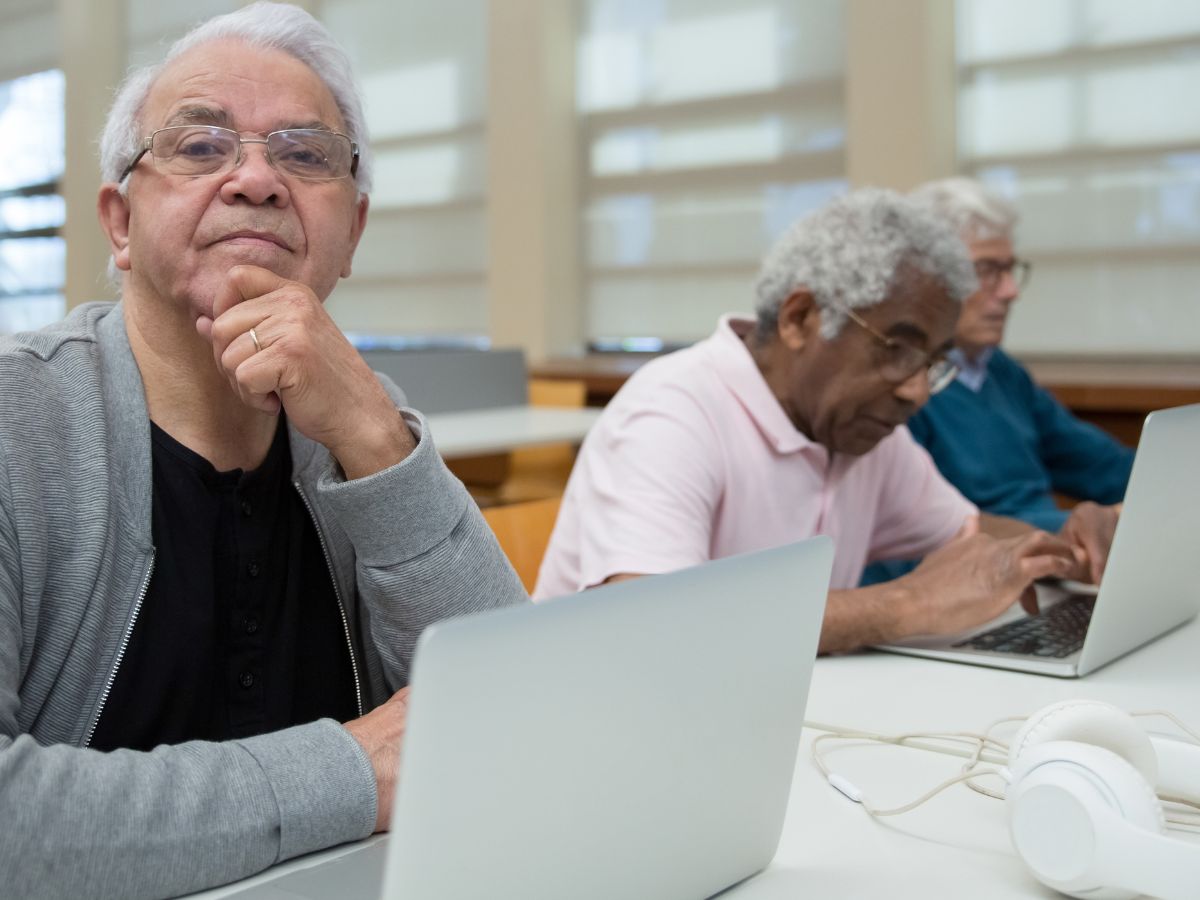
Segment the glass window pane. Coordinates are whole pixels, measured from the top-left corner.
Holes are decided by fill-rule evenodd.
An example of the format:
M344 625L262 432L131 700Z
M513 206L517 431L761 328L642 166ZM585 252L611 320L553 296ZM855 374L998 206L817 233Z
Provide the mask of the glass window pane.
M975 62L960 93L959 146L964 160L977 159L975 174L1015 200L1022 214L1017 236L1018 249L1036 264L1033 279L1014 310L1005 345L1017 353L1193 354L1200 343L1200 304L1194 302L1200 255L1200 114L1192 97L1200 72L1200 6L1163 0L1071 0L1050 4L1025 0L959 0L960 61ZM990 62L1037 54L1039 59L995 65ZM1170 40L1170 51L1138 44Z
M1178 37L1190 34L1200 34L1200 4L1175 0L1091 0L1087 3L1086 30L1091 42L1097 46Z
M838 0L810 0L804 4L718 0L665 3L632 3L627 0L587 0L584 13L578 64L578 106L586 112L777 90L787 85L839 77L844 67L844 9Z
M0 232L62 227L65 221L65 203L60 195L36 195L34 196L11 196L0 199Z
M646 194L605 197L593 201L587 210L585 224L588 264L594 269L733 264L753 270L767 248L789 224L846 190L845 181L837 180L797 184L771 184L756 188L708 190L655 195Z
M371 193L369 222L355 256L352 278L341 283L327 304L340 326L363 336L478 337L487 333L486 276L486 143L488 56L488 0L323 0L319 16L352 59L363 90L364 109L374 151L374 186Z
M448 335L483 337L487 335L487 297L485 285L480 281L462 284L439 284L407 286L369 281L358 283L352 279L341 284L326 303L330 313L342 330L361 334Z
M577 56L577 104L589 140L584 221L586 331L589 342L627 344L631 337L686 343L709 334L721 312L753 307L752 286L762 255L788 224L847 188L842 176L846 131L843 92L845 11L838 0L798 3L764 0L585 0Z
M56 292L47 294L29 295L17 299L0 297L0 334L9 334L40 329L61 319L64 315L65 303L64 297Z
M64 285L65 259L65 243L61 237L48 237L0 240L0 296L28 293L60 291Z
M56 4L38 0L16 4L7 1L0 5L0 81L51 68L56 64L59 53L59 40Z
M364 232L354 258L353 269L356 278L405 278L435 276L441 273L472 273L481 279L486 271L485 246L486 210L481 206L467 209L450 208L416 211L388 211L372 208L369 225Z
M1012 313L1005 340L1006 347L1016 353L1057 352L1140 355L1181 354L1194 358L1200 342L1200 303L1195 302L1195 285L1200 282L1200 262L1188 260L1111 261L1070 260L1038 262L1035 274Z
M771 113L746 116L713 117L672 125L651 125L610 129L600 133L591 146L591 171L594 176L624 175L650 171L669 171L699 167L775 162L802 154L841 148L846 140L841 106L833 105L784 114Z
M1124 248L1200 244L1200 152L1130 161L1118 164L1103 162L1082 163L1066 161L1035 166L987 169L979 173L981 178L1015 200L1023 215L1017 231L1022 249L1036 257L1037 251L1115 251Z
M375 182L371 197L372 207L381 208L434 205L464 200L481 201L484 193L486 180L486 153L482 136L451 141L444 141L380 150L375 157Z
M1173 58L1166 61L1108 68L1092 75L1087 82L1085 142L1110 146L1128 146L1200 139L1200 105L1196 101L1196 85L1200 83L1200 53L1193 53L1190 59Z
M53 70L22 77L0 85L0 190L55 181L62 175L64 164L64 79L61 70Z
M1075 9L1073 0L1056 0L1048 3L1043 0L959 0L956 7L958 58L964 64L990 60L1058 52L1070 46L1075 36Z

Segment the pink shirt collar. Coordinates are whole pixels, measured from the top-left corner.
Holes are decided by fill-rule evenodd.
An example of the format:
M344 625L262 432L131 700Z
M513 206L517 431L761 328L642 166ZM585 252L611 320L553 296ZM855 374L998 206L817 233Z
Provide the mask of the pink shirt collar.
M807 451L827 461L828 453L826 448L807 437L794 426L781 405L768 386L742 337L755 327L755 320L727 313L721 317L715 331L707 342L714 369L748 413L771 446L781 455Z

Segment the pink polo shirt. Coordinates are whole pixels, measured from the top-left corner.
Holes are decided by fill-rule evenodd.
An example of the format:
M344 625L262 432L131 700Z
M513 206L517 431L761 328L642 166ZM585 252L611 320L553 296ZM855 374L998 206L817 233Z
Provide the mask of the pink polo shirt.
M950 540L978 510L941 476L928 455L901 426L864 456L834 455L796 430L767 386L740 336L753 326L752 321L725 316L711 337L689 348L647 363L623 386L585 440L573 470L534 593L535 600L576 592L618 573L657 574L740 553L773 547L821 534L832 536L836 547L831 587L856 587L866 563L880 559L920 557Z

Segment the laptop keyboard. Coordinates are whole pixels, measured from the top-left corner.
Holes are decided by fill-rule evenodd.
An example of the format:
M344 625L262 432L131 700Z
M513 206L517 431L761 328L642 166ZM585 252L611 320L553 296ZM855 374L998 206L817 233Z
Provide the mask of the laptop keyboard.
M981 633L954 645L956 647L1060 659L1070 656L1082 646L1094 605L1094 597L1074 596L1063 600L1041 615L1018 620Z

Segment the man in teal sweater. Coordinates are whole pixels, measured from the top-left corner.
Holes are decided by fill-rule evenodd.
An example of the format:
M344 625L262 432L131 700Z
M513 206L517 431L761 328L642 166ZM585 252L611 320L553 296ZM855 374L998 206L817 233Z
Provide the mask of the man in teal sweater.
M1105 432L1074 417L1044 389L1035 384L1027 371L999 348L1008 314L1030 274L1030 264L1014 256L1013 231L1018 215L1012 205L969 178L951 178L926 184L914 191L913 198L950 222L967 243L979 282L979 290L964 302L955 335L956 348L950 354L960 370L957 379L909 420L910 432L930 453L942 474L975 504L988 513L1016 518L1047 531L1071 530L1080 518L1103 519L1113 527L1131 470L1133 452ZM863 579L868 583L900 575L903 564L874 565ZM1071 513L1057 507L1054 492L1084 501Z

